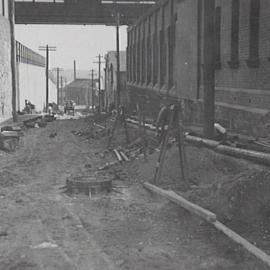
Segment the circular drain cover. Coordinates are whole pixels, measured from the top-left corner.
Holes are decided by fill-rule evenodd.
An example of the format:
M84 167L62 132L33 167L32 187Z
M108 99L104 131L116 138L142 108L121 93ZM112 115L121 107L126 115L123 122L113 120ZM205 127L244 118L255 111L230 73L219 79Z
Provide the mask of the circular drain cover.
M71 193L82 193L86 194L90 196L94 194L97 194L103 191L109 191L111 190L112 180L105 177L99 178L91 176L78 176L76 177L68 178L66 181L67 190Z

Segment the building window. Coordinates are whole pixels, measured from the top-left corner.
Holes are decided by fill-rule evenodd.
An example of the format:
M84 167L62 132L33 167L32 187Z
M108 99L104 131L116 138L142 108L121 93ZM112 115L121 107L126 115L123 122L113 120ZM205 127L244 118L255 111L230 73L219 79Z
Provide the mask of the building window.
M175 44L176 36L175 38L176 32L176 28L177 14L174 14L174 0L171 0L171 20L170 25L168 28L168 89L169 89L173 86L174 82L174 58Z
M148 85L151 81L152 71L152 48L151 39L151 35L150 32L147 40L147 83Z
M159 39L160 51L160 86L164 86L163 85L165 81L166 69L166 46L165 42L164 27L164 19L165 14L164 7L162 9L162 28L160 31L160 36L159 34L160 41Z
M231 20L231 58L229 62L228 60L228 65L232 68L238 68L239 66L239 0L232 0Z
M140 81L140 70L141 60L141 56L140 41L138 37L137 46L137 58L136 56L137 60L137 80L136 80L138 84Z
M158 61L158 53L157 36L157 13L155 13L155 31L153 37L153 84L155 85L157 82L158 74L158 67L157 69Z
M175 37L175 23L168 27L168 50L169 48L168 55L168 88L171 88L173 85L173 81L174 59Z
M160 30L160 43L159 41L160 47L160 86L162 86L163 85L165 81L166 69L166 46L165 41L164 30Z
M137 72L137 63L136 58L137 60L136 56L137 52L135 51L137 51L136 40L136 29L134 29L134 33L133 46L133 82L136 82L137 76L136 78Z
M2 15L5 16L5 0L1 0L2 4Z
M147 76L146 80L148 85L151 81L152 75L152 52L151 35L151 17L149 17L148 25L148 29L147 46L146 50L147 56Z
M216 7L215 12L215 67L216 69L220 69L221 67L221 7Z
M142 62L141 73L142 71L141 75L141 79L142 83L145 83L145 65L146 63L145 54L146 56L145 52L145 48L146 50L145 45L145 22L143 22L143 37L141 43L141 48L142 52L141 53L142 59L141 64Z
M248 67L253 68L255 68L259 66L259 38L260 18L260 0L250 0L250 22L249 43L249 58L247 62Z

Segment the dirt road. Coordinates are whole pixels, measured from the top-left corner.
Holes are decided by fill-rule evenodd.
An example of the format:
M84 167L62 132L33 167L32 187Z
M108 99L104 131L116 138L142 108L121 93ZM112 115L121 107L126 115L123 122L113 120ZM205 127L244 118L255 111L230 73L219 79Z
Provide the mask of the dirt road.
M45 129L28 129L19 147L13 155L1 152L0 161L0 270L61 269L65 270L72 269L89 270L126 269L137 270L166 269L189 270L198 269L217 270L224 269L251 270L268 268L201 220L170 203L152 195L143 189L136 179L137 172L125 176L125 171L115 170L111 176L122 185L122 192L113 192L108 195L94 197L91 201L87 196L70 197L62 191L67 177L93 171L111 157L102 153L106 146L99 140L86 141L70 132L84 127L88 124L83 120L67 120L50 123ZM48 136L57 130L57 136L52 139Z

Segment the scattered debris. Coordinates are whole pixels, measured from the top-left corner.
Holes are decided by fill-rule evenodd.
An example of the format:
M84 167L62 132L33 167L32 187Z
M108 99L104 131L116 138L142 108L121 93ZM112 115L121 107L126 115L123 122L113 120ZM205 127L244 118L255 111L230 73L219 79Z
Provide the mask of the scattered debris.
M117 158L120 162L123 161L122 157L118 151L119 150L115 149L113 151Z
M57 136L57 133L55 131L53 134L52 132L49 136L49 138L53 138Z

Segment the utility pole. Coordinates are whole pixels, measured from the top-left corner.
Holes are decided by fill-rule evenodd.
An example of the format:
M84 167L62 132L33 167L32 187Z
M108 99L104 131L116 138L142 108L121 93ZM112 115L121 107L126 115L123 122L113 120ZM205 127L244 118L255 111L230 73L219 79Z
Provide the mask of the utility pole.
M98 101L99 109L98 111L100 114L101 110L101 64L106 62L102 62L101 59L102 56L100 54L96 57L98 58L98 62L94 62L94 63L98 63L99 67L98 76L99 83L98 96Z
M59 90L60 86L59 88L60 80L59 79L60 71L64 71L62 70L64 69L57 67L57 105L61 104L59 103L60 101L60 88Z
M117 109L120 105L120 94L121 90L120 79L120 59L119 42L119 32L120 18L120 14L121 13L117 12L116 17L116 49L117 67L117 86L116 90L117 92L116 98L117 96L116 104Z
M213 138L214 134L215 108L215 52L214 54L215 48L215 41L214 24L215 4L215 0L204 0L204 38L203 59L204 63L203 74L204 99L204 136L207 138Z
M91 87L92 101L92 110L94 107L94 77L95 73L94 75L94 69L89 70L91 71ZM90 105L90 102L89 103Z
M59 107L60 103L60 72L64 70L63 69L58 67L56 68L51 69L54 71L56 71L57 85L56 83L57 89L57 104Z
M16 102L16 68L15 49L15 44L14 25L14 0L10 0L8 1L9 19L10 26L11 40L11 62L12 82L12 109L13 121L16 122L17 122Z
M63 103L63 77L62 76L60 77L61 81L61 103L63 106L64 101Z
M76 79L76 60L74 60L74 82Z
M39 51L46 51L46 108L47 110L49 99L49 51L56 51L56 47L55 46L51 46L48 45L44 46L39 46Z

